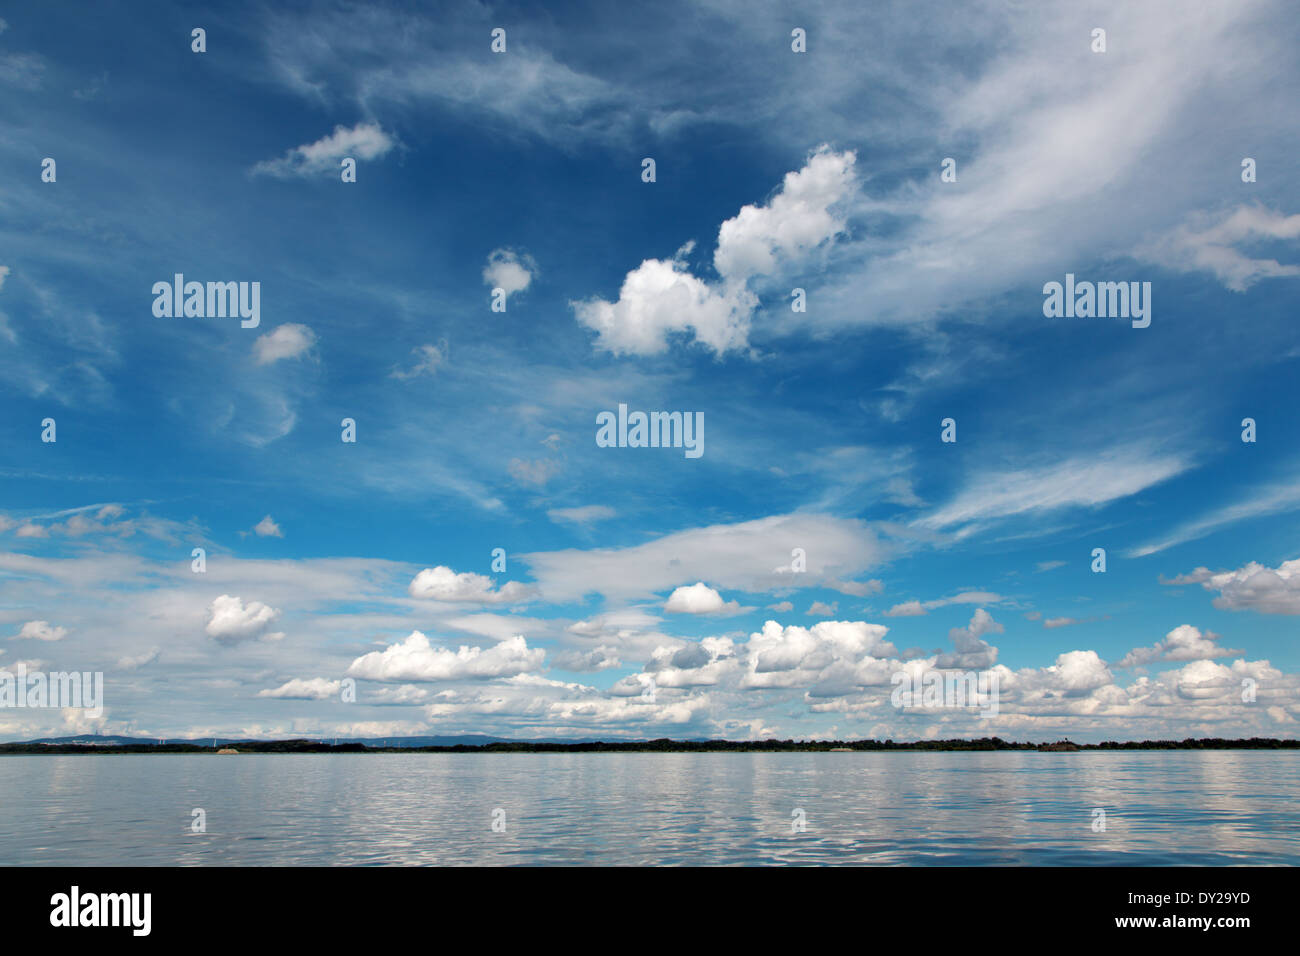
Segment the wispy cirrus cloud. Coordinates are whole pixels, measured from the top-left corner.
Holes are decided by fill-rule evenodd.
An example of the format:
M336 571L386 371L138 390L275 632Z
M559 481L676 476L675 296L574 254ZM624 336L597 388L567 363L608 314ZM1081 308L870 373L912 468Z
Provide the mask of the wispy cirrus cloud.
M1127 553L1131 557L1141 557L1157 553L1182 544L1205 537L1219 530L1250 519L1300 510L1300 484L1282 483L1248 491L1245 499L1215 510L1178 526L1164 537L1132 549Z
M1029 466L1020 470L977 473L951 501L918 521L922 527L945 528L1067 508L1093 508L1134 495L1183 473L1189 466L1184 457L1174 454L1156 455L1143 448L1122 448L1092 455L1071 457L1053 464Z

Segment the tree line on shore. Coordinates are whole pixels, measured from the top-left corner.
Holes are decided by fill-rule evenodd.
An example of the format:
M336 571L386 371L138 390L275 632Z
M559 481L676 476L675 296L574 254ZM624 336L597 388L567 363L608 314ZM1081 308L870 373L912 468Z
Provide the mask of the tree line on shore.
M305 739L226 742L216 746L197 743L50 743L0 743L0 754L119 754L214 753L222 749L248 753L456 753L727 752L932 751L1035 751L1064 752L1098 750L1169 750L1300 749L1300 740L1264 738L1234 739L1212 738L1187 738L1183 740L1106 741L1094 744L1079 744L1066 740L1040 743L1007 741L997 737L970 739L927 740L907 742L889 740L825 741L768 740L748 741L710 740L587 741L570 743L519 741L412 747L372 746L358 742L335 744Z

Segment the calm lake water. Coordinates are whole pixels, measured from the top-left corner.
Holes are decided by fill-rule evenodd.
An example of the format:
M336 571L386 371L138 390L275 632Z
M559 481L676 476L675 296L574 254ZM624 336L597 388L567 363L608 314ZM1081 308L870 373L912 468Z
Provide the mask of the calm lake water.
M1149 865L1300 864L1300 752L1120 752L1116 753L529 754L0 756L0 865L680 864ZM205 809L207 832L191 832L193 808ZM1095 808L1105 811L1105 832L1094 832ZM504 810L504 832L492 831L495 810ZM794 833L795 810L803 810L805 830Z

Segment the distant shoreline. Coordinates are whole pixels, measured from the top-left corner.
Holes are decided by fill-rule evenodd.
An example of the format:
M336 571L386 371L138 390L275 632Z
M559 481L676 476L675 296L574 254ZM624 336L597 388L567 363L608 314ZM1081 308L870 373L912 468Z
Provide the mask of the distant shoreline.
M356 742L333 744L304 739L265 741L224 740L212 745L185 742L104 744L73 742L48 743L34 742L0 744L0 755L125 754L289 754L388 753L743 753L788 752L1061 752L1163 750L1300 750L1300 740L1263 738L1233 739L1211 738L1078 744L1067 740L1040 743L1007 741L997 738L902 742L870 740L848 741L676 741L668 739L641 741L528 742L524 741L422 746L379 746Z

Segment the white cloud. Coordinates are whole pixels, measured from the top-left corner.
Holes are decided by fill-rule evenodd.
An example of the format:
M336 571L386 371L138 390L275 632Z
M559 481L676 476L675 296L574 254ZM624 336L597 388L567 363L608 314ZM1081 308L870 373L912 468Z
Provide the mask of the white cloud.
M1183 543L1201 538L1221 528L1252 518L1288 512L1300 509L1300 485L1285 483L1251 490L1244 501L1234 503L1180 526L1163 539L1132 549L1127 553L1131 557L1140 557L1159 552Z
M736 600L725 603L719 592L700 581L693 585L677 587L671 594L664 606L664 611L672 613L703 614L736 614L744 611Z
M836 208L853 192L856 155L853 151L834 152L825 144L813 152L802 169L787 173L780 189L765 206L745 205L736 216L721 224L714 259L715 268L724 280L742 282L756 276L773 274L779 271L783 260L796 260L843 231L846 222Z
M797 576L802 586L813 587L858 574L881 562L888 551L866 522L815 514L797 513L732 524L690 529L666 535L643 544L620 549L567 550L522 554L544 599L558 603L596 592L611 598L647 598L691 580L710 580L717 588L752 592L790 586L792 576L772 572L778 561L788 562L793 547L803 547L807 555L807 571Z
M891 668L888 659L897 657L897 649L885 639L888 627L859 621L825 621L808 628L793 626L783 627L775 621L767 621L760 632L753 633L740 649L745 665L742 687L761 688L811 686L817 696L849 692L856 687L888 684Z
M34 91L40 88L45 68L45 62L39 55L27 53L0 53L0 83L5 83L27 91Z
M616 515L615 509L602 505L588 505L569 508L548 509L547 515L552 521L570 523L583 525L612 518Z
M926 608L919 600L911 600L894 605L884 614L889 617L905 617L922 616L927 613Z
M253 168L253 172L283 178L295 176L311 176L328 172L340 175L341 161L345 156L360 160L371 160L387 154L395 145L393 138L376 124L358 124L350 129L338 124L332 133L312 143L295 147L278 159L259 162Z
M458 573L445 565L421 570L410 583L408 590L412 597L455 603L466 602L487 604L516 603L523 601L529 596L530 590L527 586L518 582L507 582L497 590L493 590L494 581L486 576L470 572Z
M616 648L604 644L588 650L568 649L551 654L552 666L561 670L580 672L594 672L623 666L619 652Z
M1296 719L1290 716L1282 706L1271 706L1265 710L1276 723L1285 724L1295 723Z
M842 581L831 579L826 582L826 587L844 594L857 597L865 597L881 592L884 587L883 582L878 579L872 579L864 582Z
M1187 466L1181 459L1171 456L1152 456L1140 449L1122 449L1106 453L1076 457L1051 466L977 475L949 504L921 520L920 525L936 528L1070 507L1094 507L1132 495L1167 480L1185 470Z
M1204 660L1231 656L1243 652L1223 648L1216 643L1220 636L1209 631L1203 634L1198 628L1190 625L1180 625L1169 632L1164 639L1150 647L1133 649L1115 665L1121 668L1139 667L1158 661L1181 661Z
M205 630L208 635L223 644L232 645L240 641L262 636L269 641L284 636L264 633L269 625L280 616L280 611L258 601L252 601L246 607L240 597L223 594L212 601L209 609L210 617Z
M1068 695L1080 695L1112 683L1114 678L1108 668L1095 651L1076 650L1059 655L1055 664L1042 671L1052 685L1062 690Z
M822 243L832 240L845 226L833 209L853 193L855 154L851 151L836 153L824 145L812 153L802 169L787 174L780 191L764 206L747 205L720 227L714 262L722 281L716 285L692 274L684 260L694 248L693 240L685 244L672 259L648 259L626 275L616 303L597 298L571 303L580 322L597 333L596 347L617 354L653 355L666 351L672 334L686 334L718 355L747 348L750 322L759 300L746 284L752 279L778 273Z
M258 692L257 696L263 698L310 700L326 700L340 695L342 684L341 680L328 680L321 677L308 680L300 679L292 679L274 689L264 689Z
M254 343L254 353L256 362L261 365L270 364L280 360L296 358L308 352L317 341L315 334L309 327L299 324L282 324L272 331L258 337Z
M256 534L260 537L267 537L271 536L283 538L284 536L282 530L269 514L255 525L253 529Z
M478 49L451 35L445 16L419 15L421 11L371 6L363 10L322 9L305 30L302 18L287 11L266 17L268 50L275 51L268 71L292 91L308 99L313 109L342 99L365 116L401 114L423 118L452 116L476 127L515 139L541 138L552 146L572 154L595 139L606 143L657 114L651 103L634 117L625 91L617 84L558 61L549 50L555 47L537 21L523 31L530 40L511 31L508 55L486 56Z
M1225 169L1217 156L1189 153L1186 143L1212 141L1223 132L1222 112L1204 107L1215 96L1237 105L1232 121L1243 129L1268 129L1270 114L1285 108L1277 93L1277 72L1293 73L1284 63L1282 5L1262 3L1216 4L1176 43L1167 43L1170 18L1179 15L1177 3L1094 4L1113 42L1106 55L1092 54L1087 47L1087 27L1043 9L986 4L978 27L964 20L962 32L987 31L982 42L996 51L956 84L937 80L923 110L911 110L917 122L944 131L943 141L971 144L951 152L958 161L958 182L940 183L937 155L924 174L868 204L868 210L900 225L885 240L869 233L853 248L859 268L847 269L835 288L823 290L810 321L850 324L921 321L959 312L966 303L1010 291L1035 296L1046 276L1062 275L1061 263L1088 262L1130 251L1116 246L1116 237L1164 233L1216 192L1211 185L1240 170ZM1250 275L1262 267L1256 262L1244 268L1228 257L1214 263L1223 275ZM952 34L939 30L933 40L953 43ZM1231 69L1229 63L1256 63L1256 69ZM1151 170L1166 170L1155 190ZM905 126L904 138L926 135ZM893 115L902 127L914 117Z
M115 664L119 670L131 671L137 670L154 662L160 657L160 649L156 647L135 656L128 655L120 657Z
M383 651L372 652L356 659L346 672L350 675L376 681L435 681L507 677L537 670L543 665L544 651L540 649L529 649L523 636L515 636L485 650L462 645L457 651L432 648L426 636L414 630L402 643L391 645Z
M690 333L693 340L704 345L718 355L747 346L750 319L758 300L743 286L734 284L718 288L694 276L681 258L667 260L649 259L627 274L616 302L612 303L599 298L571 303L579 322L597 333L596 347L617 355L656 355L668 350L670 333Z
M1279 263L1276 259L1252 258L1238 247L1270 240L1300 240L1300 214L1287 216L1261 206L1242 205L1216 220L1206 213L1197 213L1168 233L1142 246L1137 254L1176 271L1209 271L1233 291L1244 291L1262 278L1300 275L1300 265Z
M442 340L439 345L425 344L412 349L412 353L416 358L414 365L409 369L395 369L390 373L391 377L405 380L419 377L424 375L433 376L446 360L447 352L447 345L446 340Z
M35 620L24 623L15 638L19 639L32 639L51 642L61 640L69 633L66 628L59 626L53 626L43 620Z
M520 484L542 487L561 470L561 466L557 461L546 459L532 459L512 458L508 463L507 469L511 476Z
M807 613L810 616L833 617L837 612L837 606L838 602L833 602L829 604L816 599L810 606Z
M928 611L945 606L967 604L995 604L1002 601L1002 597L996 593L979 591L965 591L949 597L924 602L913 600L894 605L884 615L890 617L924 616Z
M983 635L991 633L1003 633L1005 628L983 609L979 607L966 627L950 629L949 637L956 649L954 653L939 655L934 667L968 670L986 669L995 665L999 650L983 639Z
M158 518L142 513L130 518L123 518L125 508L115 503L80 506L34 517L15 528L15 537L47 539L54 535L81 538L98 535L129 539L138 532L153 538L171 543L177 542L181 535L192 535L194 530L191 526L166 519ZM6 518L0 518L0 532L14 523Z
M1220 592L1213 602L1216 608L1231 610L1253 610L1261 613L1291 615L1300 615L1300 558L1283 562L1276 570L1252 561L1240 569L1214 573L1203 567L1188 574L1163 582L1170 585L1199 584L1206 590Z
M527 289L538 271L535 261L526 254L520 254L508 249L500 248L490 253L482 275L484 283L490 288L502 288L508 301L510 296Z

